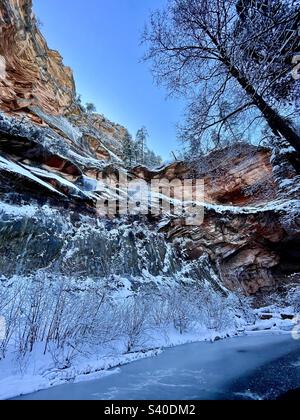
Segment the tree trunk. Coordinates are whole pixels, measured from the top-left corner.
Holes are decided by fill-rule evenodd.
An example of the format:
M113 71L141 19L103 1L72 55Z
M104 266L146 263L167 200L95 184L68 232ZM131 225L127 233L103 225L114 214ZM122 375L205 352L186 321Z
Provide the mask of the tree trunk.
M295 148L298 153L300 153L300 137L295 130L289 123L286 119L281 116L271 107L267 103L257 92L250 82L242 75L236 67L232 65L228 59L225 59L224 62L228 68L233 77L237 80L240 85L253 100L253 102L258 108L261 112L265 118L273 132L276 136L281 135Z

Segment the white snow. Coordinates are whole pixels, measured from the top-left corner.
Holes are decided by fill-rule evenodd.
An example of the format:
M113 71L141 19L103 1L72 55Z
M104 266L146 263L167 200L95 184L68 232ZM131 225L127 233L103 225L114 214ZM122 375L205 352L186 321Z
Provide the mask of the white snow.
M35 215L39 208L31 205L24 205L20 206L14 205L0 201L0 215L2 214L6 214L10 216L19 217L31 217Z
M145 350L127 354L122 353L122 343L115 343L113 348L104 349L98 349L98 354L78 358L71 368L65 369L58 369L55 365L50 354L44 355L41 346L35 346L34 350L30 356L23 361L15 359L13 353L8 357L0 362L0 400L10 399L20 395L24 395L55 386L71 382L74 383L93 380L108 375L118 373L117 367L143 358L156 356L161 352L163 348L172 347L179 345L204 341L214 341L215 337L226 337L226 334L221 334L214 332L210 332L204 329L197 334L193 333L181 335L175 330L171 329L168 333L163 334L158 331L153 338L157 348L153 350ZM235 335L231 331L231 336Z
M92 197L92 194L90 194L86 191L84 191L79 188L73 183L69 181L61 176L52 172L51 173L43 169L26 165L23 165L23 167L32 173L38 176L45 178L53 179L57 181L62 186L66 186L73 194L77 194L79 196L84 195L88 197Z
M213 341L217 338L225 338L240 335L285 334L289 334L293 325L292 321L282 321L280 313L293 313L292 307L280 310L281 308L269 307L253 311L257 321L247 323L243 318L236 318L236 328L226 328L222 331L211 330L196 324L187 332L180 334L172 325L162 329L158 328L146 331L143 348L132 353L124 353L124 343L120 340L114 341L110 344L87 350L86 356L83 351L72 363L70 367L61 369L57 367L50 350L44 356L42 343L35 345L32 353L23 358L19 358L14 351L10 351L7 357L0 362L0 399L3 400L31 393L58 385L92 380L109 375L117 374L119 370L115 368L140 359L157 355L164 349L184 344L205 341ZM269 314L274 317L270 320L263 321L258 318L263 314ZM115 299L125 298L129 294L117 292ZM127 284L127 290L131 286ZM156 348L151 350L151 346Z
M27 178L39 184L53 192L54 192L59 195L63 196L63 194L58 191L49 184L45 182L38 178L28 170L21 166L0 156L0 170L1 168L7 171Z
M47 114L37 107L32 107L32 111L38 116L51 126L60 130L61 132L65 134L68 139L76 143L79 141L82 136L82 134L78 128L73 126L65 117L61 116L56 116Z

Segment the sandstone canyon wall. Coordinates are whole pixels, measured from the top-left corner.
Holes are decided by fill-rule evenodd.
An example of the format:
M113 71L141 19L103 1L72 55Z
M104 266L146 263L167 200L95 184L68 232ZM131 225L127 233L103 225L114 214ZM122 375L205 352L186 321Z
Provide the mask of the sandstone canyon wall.
M21 263L17 265L18 273L25 273L50 266L91 276L104 275L117 267L125 275L141 275L146 267L155 275L174 275L188 266L187 275L200 280L204 276L215 282L216 276L209 274L208 263L219 279L219 286L249 294L275 290L292 281L297 281L300 271L300 253L299 158L294 150L279 141L273 148L250 146L243 143L214 152L196 163L176 162L156 170L138 166L128 173L121 158L122 142L127 130L99 115L86 115L76 103L76 92L72 71L64 65L59 53L49 49L39 29L33 12L31 0L2 0L0 4L0 55L5 59L6 73L0 80L0 189L2 210L0 224L0 269L7 275L12 275L16 266L10 263L14 254ZM186 226L182 218L164 214L154 217L134 218L123 222L132 225L132 235L118 235L118 240L110 233L105 236L97 224L97 200L109 197L114 191L98 191L95 182L105 177L116 179L118 171L125 173L132 179L178 179L182 180L193 177L205 179L205 217L202 226ZM103 255L109 253L111 263L121 251L128 259L108 264L109 268L103 269ZM121 233L120 220L102 220L114 233L117 225ZM86 228L81 231L80 217L90 217L90 231ZM53 210L51 221L47 220L45 204ZM146 253L148 262L140 256L143 249ZM39 211L26 211L33 204ZM137 229L135 223L141 223L144 229ZM67 259L72 247L73 259ZM77 238L78 232L86 237Z
M46 112L50 114L64 114L68 112L74 103L75 95L75 85L71 69L63 65L62 58L59 53L48 48L47 44L38 27L38 23L32 11L32 0L2 0L0 11L1 38L0 47L0 54L6 58L6 78L0 82L0 100L1 108L8 111L17 111L38 105Z

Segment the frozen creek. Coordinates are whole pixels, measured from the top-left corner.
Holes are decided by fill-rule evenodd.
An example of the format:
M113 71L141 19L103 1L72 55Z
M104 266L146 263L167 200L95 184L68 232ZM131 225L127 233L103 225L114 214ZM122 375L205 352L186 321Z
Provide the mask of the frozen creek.
M211 343L205 342L180 346L168 349L157 357L146 359L129 364L113 371L111 375L94 381L63 385L19 398L25 400L147 400L178 400L256 399L274 399L292 389L300 388L300 342L292 339L290 335L274 335L266 333L255 335L247 336Z

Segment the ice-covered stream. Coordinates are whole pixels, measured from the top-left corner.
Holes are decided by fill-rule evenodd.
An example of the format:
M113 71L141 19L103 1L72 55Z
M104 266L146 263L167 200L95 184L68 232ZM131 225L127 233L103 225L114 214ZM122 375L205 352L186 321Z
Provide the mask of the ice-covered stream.
M26 396L20 399L33 400L58 400L62 399L73 400L154 400L163 399L167 400L238 399L262 399L275 398L288 390L300 387L300 342L292 339L290 335L274 335L266 333L252 336L247 336L211 343L206 342L181 346L169 349L157 357L146 359L132 363L114 371L114 373L99 380L74 384L68 384Z

